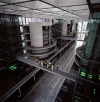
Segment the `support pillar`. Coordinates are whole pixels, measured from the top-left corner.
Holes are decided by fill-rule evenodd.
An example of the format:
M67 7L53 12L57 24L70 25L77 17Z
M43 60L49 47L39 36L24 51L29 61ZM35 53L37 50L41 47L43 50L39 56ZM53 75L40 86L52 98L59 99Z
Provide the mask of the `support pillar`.
M34 82L36 78L35 79L35 74L33 77Z
M18 97L21 97L22 94L20 88L18 90L19 94Z

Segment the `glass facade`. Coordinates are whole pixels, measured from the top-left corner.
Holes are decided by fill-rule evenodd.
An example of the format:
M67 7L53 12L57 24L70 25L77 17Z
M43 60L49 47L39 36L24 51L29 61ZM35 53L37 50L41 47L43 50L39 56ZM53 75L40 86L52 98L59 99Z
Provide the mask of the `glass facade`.
M100 12L92 12L90 15L87 27L88 32L87 33L84 41L86 42L83 44L82 51L82 57L80 65L78 79L77 77L75 91L73 102L100 102L100 87L99 89L100 85Z
M22 50L22 49L21 45L19 48L19 46L21 42L20 28L21 20L19 16L15 15L0 14L0 45L1 57L0 55L1 59L2 59L7 62L11 62L15 60L16 59L15 57L17 53L21 50Z

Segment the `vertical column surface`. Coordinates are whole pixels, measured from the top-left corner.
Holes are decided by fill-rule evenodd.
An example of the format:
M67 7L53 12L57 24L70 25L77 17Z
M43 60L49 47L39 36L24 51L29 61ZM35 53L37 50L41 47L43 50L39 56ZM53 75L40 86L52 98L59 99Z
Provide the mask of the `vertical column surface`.
M42 23L38 22L32 22L29 24L30 32L31 46L38 47L44 46L43 45L43 34L42 27Z
M65 36L67 35L67 22L63 22L62 32L63 30L62 35Z

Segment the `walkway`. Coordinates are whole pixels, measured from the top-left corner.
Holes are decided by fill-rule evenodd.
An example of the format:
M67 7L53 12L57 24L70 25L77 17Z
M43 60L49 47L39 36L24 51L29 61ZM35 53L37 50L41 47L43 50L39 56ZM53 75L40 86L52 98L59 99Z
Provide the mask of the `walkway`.
M40 64L35 62L35 61L28 58L23 57L21 56L17 56L17 58L18 60L28 64L34 67L32 68L36 68L35 67L43 70L54 74L61 75L73 81L75 81L75 77L74 76L70 74L65 72L61 69L64 69L59 66L57 71L56 69L56 65L52 70L52 68L48 68L45 66L41 67L41 65ZM64 68L65 70L65 67ZM54 69L54 70L53 71L53 69ZM59 69L60 69L60 70L59 71Z
M64 77L50 73L46 73L41 79L33 88L27 95L23 100L22 102L54 102L55 99L61 87L63 82L64 82L65 78L66 77ZM57 61L57 63L60 67L60 70L65 72L69 72L72 65L74 61L75 50L76 48L77 47L81 45L82 44L77 44L77 45L75 48L75 44Z

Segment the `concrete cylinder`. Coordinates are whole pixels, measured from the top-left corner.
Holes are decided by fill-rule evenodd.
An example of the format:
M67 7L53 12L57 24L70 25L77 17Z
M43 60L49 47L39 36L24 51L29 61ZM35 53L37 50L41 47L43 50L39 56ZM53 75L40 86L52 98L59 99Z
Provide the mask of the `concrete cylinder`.
M67 34L67 22L65 22L63 23L62 32L62 36L66 36Z
M43 45L43 37L42 24L38 22L34 23L36 22L32 22L29 24L30 32L30 36L31 42L31 46L38 47L42 47Z

